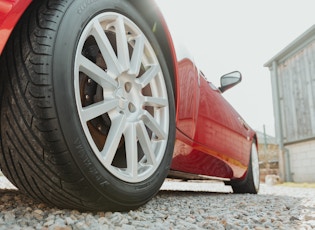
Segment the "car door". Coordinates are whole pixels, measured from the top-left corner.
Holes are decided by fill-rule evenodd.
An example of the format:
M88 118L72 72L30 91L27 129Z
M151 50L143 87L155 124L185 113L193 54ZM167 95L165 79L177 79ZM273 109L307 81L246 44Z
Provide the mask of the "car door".
M239 174L241 174L245 172L248 162L248 157L251 145L250 138L250 129L249 127L231 105L225 100L220 91L213 84L208 82L205 78L200 78L200 96L196 131L194 140L198 143L204 146L215 155L228 163L235 166L236 165L243 170L233 170ZM233 175L236 176L243 176L241 175Z

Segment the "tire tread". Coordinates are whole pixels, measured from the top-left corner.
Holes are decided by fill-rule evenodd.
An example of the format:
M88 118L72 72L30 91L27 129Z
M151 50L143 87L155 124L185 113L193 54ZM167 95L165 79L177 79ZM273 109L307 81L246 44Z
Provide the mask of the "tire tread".
M5 78L6 89L2 98L1 125L2 145L2 152L0 161L1 169L11 182L24 192L43 202L61 207L83 208L81 199L72 190L81 189L80 196L84 189L91 188L86 180L84 180L69 153L59 126L53 99L53 91L50 62L53 55L53 44L62 14L66 9L68 1L63 1L64 5L59 3L62 1L46 0L44 4L39 1L33 2L30 8L21 20L23 24L19 24L13 33L1 58L1 78ZM73 186L63 186L68 183Z

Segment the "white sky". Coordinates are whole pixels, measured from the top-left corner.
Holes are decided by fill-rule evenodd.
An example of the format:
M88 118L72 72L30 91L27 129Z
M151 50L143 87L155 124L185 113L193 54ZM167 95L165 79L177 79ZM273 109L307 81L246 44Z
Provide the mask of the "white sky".
M166 19L175 40L185 45L193 55L200 68L211 82L218 86L220 76L235 70L241 71L243 75L243 82L230 90L223 95L254 129L262 131L265 123L267 133L274 136L274 120L270 77L270 73L268 68L262 66L285 47L312 26L315 22L315 0L309 0L215 0L156 0Z

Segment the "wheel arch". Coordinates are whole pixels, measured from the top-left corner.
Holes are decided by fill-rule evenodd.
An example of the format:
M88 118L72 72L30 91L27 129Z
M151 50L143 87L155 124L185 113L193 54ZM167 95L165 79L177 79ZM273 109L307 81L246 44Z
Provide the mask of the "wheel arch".
M258 138L256 132L253 136L253 138L252 138L254 143L255 143L258 148Z
M256 145L257 151L258 153L258 138L256 132L253 131L253 135L252 133L251 137L252 135L251 139L251 143L254 143ZM247 169L242 177L238 179L245 179L247 175L248 171L248 167ZM249 154L248 161L249 162L250 162L251 154ZM251 153L251 150L250 151Z
M168 68L170 72L174 93L175 103L177 107L178 83L178 74L177 59L175 49L171 35L166 22L161 12L156 3L152 0L138 0L136 1L132 0L128 0L141 14L144 18L152 30L161 47L161 49L166 60Z

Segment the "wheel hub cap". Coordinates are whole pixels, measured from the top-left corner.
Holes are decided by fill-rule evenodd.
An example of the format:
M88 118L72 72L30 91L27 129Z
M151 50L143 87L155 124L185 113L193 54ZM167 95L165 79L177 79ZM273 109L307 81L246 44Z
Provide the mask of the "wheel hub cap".
M106 12L95 16L85 27L80 37L75 58L74 79L74 88L78 113L85 136L94 153L104 167L117 178L130 183L140 182L152 176L159 166L164 156L168 138L169 117L168 96L163 74L158 60L153 48L143 32L136 24L124 16L114 12Z

